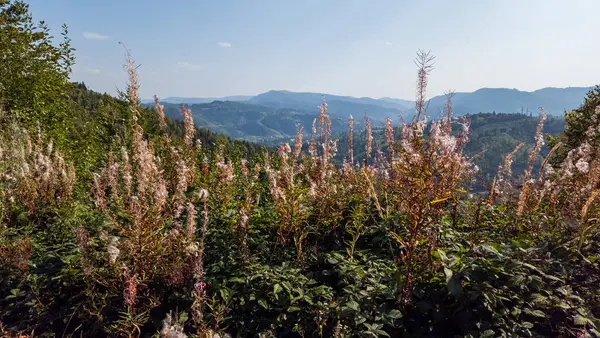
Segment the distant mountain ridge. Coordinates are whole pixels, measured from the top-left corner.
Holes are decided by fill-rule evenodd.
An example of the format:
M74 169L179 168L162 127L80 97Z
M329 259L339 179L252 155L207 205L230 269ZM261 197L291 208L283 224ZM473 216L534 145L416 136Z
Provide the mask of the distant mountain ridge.
M268 142L279 139L288 139L294 136L298 125L302 126L305 133L310 133L312 122L318 115L319 105L325 100L332 118L333 133L346 131L348 117L354 114L357 131L363 126L365 113L369 116L375 128L382 127L385 118L390 117L397 123L401 116L406 122L413 117L415 112L413 101L390 98L375 99L366 97L361 98L318 93L301 93L273 90L254 96L230 96L214 100L214 98L199 98L169 97L161 100L165 106L166 113L175 118L180 118L179 109L182 103L189 105L197 125L236 138L262 142ZM545 88L530 92L504 88L483 88L473 92L464 92L456 93L453 98L453 111L457 115L484 113L521 113L537 115L539 107L543 107L550 115L562 116L563 111L574 109L582 103L590 87L572 87L568 88ZM428 102L427 115L433 119L438 118L444 107L446 100L444 95L432 97ZM148 106L154 103L146 102Z
M166 97L160 101L170 103L177 104L193 104L208 103L216 101L232 101L241 102L248 101L255 96L233 95L235 96L216 97L204 98L199 98L192 97L194 98L182 97ZM145 100L144 103L149 103L153 102L153 100Z
M592 87L578 87L558 88L548 87L529 92L515 89L501 88L482 88L472 92L463 92L455 93L452 101L454 113L458 115L473 114L483 112L511 113L516 112L531 112L536 115L540 107L550 114L560 117L565 110L569 111L578 107L583 101L586 94ZM436 118L443 109L447 98L443 95L432 97L428 104L428 115ZM415 110L413 108L410 112L414 114Z
M333 115L346 117L350 115L361 116L366 113L374 120L382 121L385 117L396 118L400 116L408 119L415 114L414 101L387 97L379 98L343 96L323 93L297 92L282 90L273 90L254 96L245 96L241 95L216 98L202 98L168 97L161 100L162 102L178 104L191 104L210 103L216 101L232 101L239 102L277 109L290 109L314 114L323 100L327 102L330 113ZM574 87L560 88L548 87L529 92L506 88L482 88L472 92L457 92L453 98L453 108L456 115L471 114L482 112L500 112L504 113L519 112L537 112L541 106L551 115L562 115L564 110L570 110L578 107L591 87ZM444 95L431 97L428 103L428 115L435 117L442 111L446 100Z

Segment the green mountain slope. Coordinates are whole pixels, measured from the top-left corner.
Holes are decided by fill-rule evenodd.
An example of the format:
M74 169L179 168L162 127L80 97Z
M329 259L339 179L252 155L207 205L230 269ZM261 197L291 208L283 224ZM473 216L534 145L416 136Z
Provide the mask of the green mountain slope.
M302 126L306 134L311 131L313 121L317 116L318 112L316 108L309 112L286 108L279 109L240 102L226 101L216 101L209 103L188 105L192 111L195 122L198 126L205 127L215 132L224 134L234 138L266 142L270 140L294 137L298 125ZM165 103L165 113L172 118L180 119L180 105L176 104ZM345 130L347 123L346 118L334 117L332 121L332 131L340 132Z
M478 176L480 184L491 181L496 174L498 166L503 159L504 155L512 151L519 143L524 142L526 146L516 155L513 164L513 171L515 175L521 174L525 168L527 160L527 149L533 143L538 117L521 114L478 113L469 116L471 123L470 141L465 150L469 157L474 157L474 162L480 169ZM549 117L544 126L544 133L554 135L561 133L564 129L565 123L563 118ZM363 131L354 134L354 155L356 161L363 161L365 154L365 136ZM373 131L375 143L372 156L375 156L377 147L380 147L385 153L387 149L383 130L378 129ZM338 163L342 162L347 153L347 135L341 134L339 144L339 150L337 158ZM542 150L542 156L548 153L548 149L545 145ZM395 132L397 139L399 133Z

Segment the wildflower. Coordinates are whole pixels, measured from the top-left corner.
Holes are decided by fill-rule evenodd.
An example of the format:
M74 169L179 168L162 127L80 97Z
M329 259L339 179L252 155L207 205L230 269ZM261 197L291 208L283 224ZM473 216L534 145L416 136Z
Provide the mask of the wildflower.
M195 128L193 120L192 113L190 109L185 107L185 105L181 105L181 114L184 118L184 142L187 149L191 151L193 146L193 141L195 133Z
M353 140L354 122L354 118L351 114L348 120L348 154L350 166L354 163L353 150Z
M579 172L583 174L584 174L588 173L589 169L589 163L582 158L580 158L575 165Z
M187 206L187 215L186 232L186 236L189 241L193 241L196 231L196 222L197 212L193 203L188 203Z
M331 122L329 114L327 110L327 104L324 99L321 105L318 116L319 122L319 135L322 141L323 151L322 157L323 159L323 163L327 163L329 159L330 155L330 151L329 147L330 145L329 140L331 136Z
M177 178L175 190L173 194L177 199L182 200L185 192L188 188L188 183L190 180L189 173L190 175L190 170L187 165L184 159L180 158L177 162L176 170Z
M121 151L122 163L123 161L122 171L121 175L123 180L125 189L125 193L126 193L128 197L131 193L132 180L132 176L131 172L132 170L131 165L129 159L129 155L125 147L122 147Z
M111 194L116 197L118 193L117 187L118 167L118 163L114 161L114 158L112 152L108 154L108 164L106 172L106 184L109 189L110 187Z
M249 173L249 170L247 166L247 160L243 158L240 161L242 175L245 177L247 177Z
M415 59L415 63L418 67L417 85L417 89L416 102L415 102L417 114L416 119L419 120L425 109L426 94L426 90L428 81L428 76L433 68L433 62L435 58L430 52L426 52L419 50Z
M161 177L157 177L156 180L157 182L154 183L154 196L156 207L160 210L165 205L168 195L166 184L163 178Z
M372 130L371 123L368 117L368 116L365 115L365 133L366 137L365 150L365 167L368 163L368 160L371 154L372 150L372 141L373 143Z
M194 284L194 289L192 293L194 300L192 306L192 312L194 319L197 323L203 323L203 316L202 305L204 301L206 284L204 281L199 281Z
M308 152L310 156L313 161L315 160L317 154L316 135L317 131L316 127L316 123L317 119L315 118L312 123L312 138L310 143L309 146Z
M102 210L106 210L107 206L106 201L106 194L104 185L99 174L94 174L93 179L94 200L95 206Z
M125 279L125 286L123 292L124 300L124 304L130 307L134 306L136 301L137 293L137 276L135 275L126 274Z
M188 336L183 332L183 328L178 324L172 322L171 314L167 314L165 318L162 322L162 327L160 333L161 338L185 338Z
M112 236L110 242L107 247L107 251L110 264L114 264L119 256L120 252L120 250L118 247L119 242L119 238L115 236Z
M390 158L393 158L394 154L394 132L392 124L392 120L390 118L386 118L385 123L385 133L386 143L388 147L388 151L390 155Z
M137 107L139 106L139 87L140 87L137 69L135 62L131 56L130 52L126 49L127 50L126 55L126 68L128 75L129 79L128 92L128 98L131 111L137 111Z
M201 188L198 194L198 197L201 202L206 202L209 196L208 190L207 190L203 188L202 190Z
M231 162L225 163L223 159L222 159L216 163L217 168L220 170L221 178L224 182L232 182L234 178L234 175L233 166Z
M302 134L303 128L300 124L297 129L297 130L294 147L293 157L294 161L298 159L301 153L302 149Z
M154 97L155 107L158 113L159 117L159 122L160 128L164 130L167 126L166 117L164 111L164 106L160 103L159 99L155 94Z
M83 253L84 252L89 248L89 237L87 232L84 227L80 226L75 229L76 240L79 251Z
M531 148L529 153L528 162L528 166L524 173L523 187L520 194L518 203L517 214L519 217L523 213L528 192L527 182L530 180L533 167L536 158L544 143L543 134L543 126L547 116L543 109L541 110L540 115L536 129L536 132L534 140L534 144Z

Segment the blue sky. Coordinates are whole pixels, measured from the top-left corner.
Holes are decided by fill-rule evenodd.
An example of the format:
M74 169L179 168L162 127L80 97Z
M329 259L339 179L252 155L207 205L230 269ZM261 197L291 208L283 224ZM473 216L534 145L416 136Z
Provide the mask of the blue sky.
M73 0L29 0L34 20L45 20L58 37L62 22L68 25L77 57L72 79L85 82L95 90L112 93L125 86L126 78L123 68L124 52L118 41L125 42L140 65L141 97L160 96L209 97L231 95L253 95L272 89L319 92L356 96L413 98L416 70L412 60L417 49L431 50L436 56L436 65L430 79L429 94L436 95L448 90L472 91L482 87L503 87L532 90L544 87L590 86L600 83L600 46L597 42L597 16L600 11L600 0L466 0L460 1L346 0L238 0L193 1L189 0L109 0L95 1Z

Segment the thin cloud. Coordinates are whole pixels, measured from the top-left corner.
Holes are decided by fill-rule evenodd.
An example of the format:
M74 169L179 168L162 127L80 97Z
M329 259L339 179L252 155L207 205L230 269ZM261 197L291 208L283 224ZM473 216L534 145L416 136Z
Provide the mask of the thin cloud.
M194 64L187 62L183 61L179 61L177 64L178 68L181 69L189 71L196 71L201 70L202 67L200 65Z
M104 40L108 39L108 36L97 33L91 32L84 32L83 35L85 39L92 40Z
M389 45L388 46L392 45L392 43L388 41L385 41L385 45Z
M228 48L232 47L232 44L228 42L218 42L217 45L223 48Z

